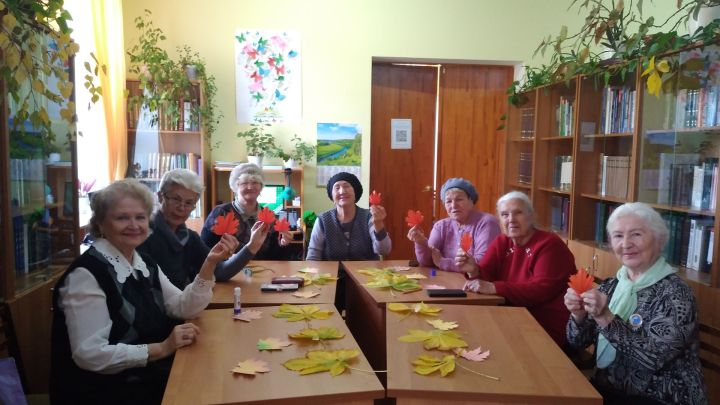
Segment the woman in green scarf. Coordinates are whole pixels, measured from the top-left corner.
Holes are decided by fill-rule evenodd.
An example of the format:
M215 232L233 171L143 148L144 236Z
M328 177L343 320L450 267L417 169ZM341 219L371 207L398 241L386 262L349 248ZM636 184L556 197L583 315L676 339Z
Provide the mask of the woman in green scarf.
M565 296L565 303L571 315L567 328L568 343L571 347L581 349L595 343L597 368L592 381L607 403L667 404L705 404L707 401L698 351L699 342L697 306L692 290L666 262L661 253L668 240L668 230L662 217L648 205L637 202L624 204L614 210L608 221L607 230L613 251L623 265L614 278L606 280L597 288L579 294L570 287Z

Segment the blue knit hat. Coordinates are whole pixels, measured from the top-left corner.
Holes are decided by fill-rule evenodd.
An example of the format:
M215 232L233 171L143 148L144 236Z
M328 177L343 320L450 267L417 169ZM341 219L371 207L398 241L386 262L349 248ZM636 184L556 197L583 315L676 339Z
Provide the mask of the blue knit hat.
M363 192L362 186L358 178L354 175L350 173L346 172L339 172L330 178L327 184L327 194L331 201L333 200L332 193L332 189L335 183L339 181L346 181L353 187L355 195L355 203L359 200Z
M472 200L473 204L477 203L478 198L478 194L474 186L468 181L462 178L449 178L444 184L441 189L440 200L443 201L445 197L446 192L450 189L457 188L463 190L467 195L470 200Z

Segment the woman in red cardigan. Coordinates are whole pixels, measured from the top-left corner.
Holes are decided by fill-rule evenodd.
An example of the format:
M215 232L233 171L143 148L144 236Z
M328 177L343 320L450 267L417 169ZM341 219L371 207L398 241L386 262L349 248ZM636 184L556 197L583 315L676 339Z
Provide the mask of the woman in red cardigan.
M477 263L459 248L456 258L457 265L465 272L468 279L465 285L465 290L486 294L495 294L504 297L509 305L525 307L561 348L565 349L567 344L565 329L570 314L563 301L569 276L576 272L574 257L564 242L556 234L535 228L533 206L526 194L515 191L503 195L497 202L497 210L504 233L493 241L481 261Z

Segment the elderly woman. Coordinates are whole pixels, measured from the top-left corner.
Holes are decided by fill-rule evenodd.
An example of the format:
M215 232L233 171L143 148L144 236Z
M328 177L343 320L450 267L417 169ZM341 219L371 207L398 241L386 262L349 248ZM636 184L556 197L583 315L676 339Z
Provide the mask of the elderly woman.
M565 327L570 314L564 304L564 296L569 276L576 272L574 257L564 242L556 234L536 229L534 223L534 211L528 196L521 192L514 191L501 196L497 203L498 216L503 227L504 234L497 237L490 245L481 262L475 262L472 257L459 248L456 263L469 279L464 286L466 290L484 294L496 294L504 297L509 305L526 307L538 322L561 348L566 349Z
M437 222L433 225L429 239L425 235L419 225L411 227L407 235L408 239L415 243L415 249L417 260L421 266L434 266L442 270L456 272L461 271L455 263L455 256L463 234L468 233L472 236L472 246L468 252L477 263L482 259L489 245L500 233L500 228L497 220L493 215L476 210L474 206L477 202L478 196L476 189L470 182L462 178L449 178L441 188L440 198L444 203L448 217Z
M201 179L195 172L185 169L175 169L167 172L162 178L157 196L161 205L160 210L155 212L150 222L151 234L138 248L139 252L144 253L153 258L174 285L182 289L193 280L198 273L208 254L210 249L200 238L196 232L186 227L185 223L195 207L204 188ZM245 266L252 257L249 245L252 245L253 238L260 239L261 231L258 229L251 234L250 242L226 261L219 262L215 269L216 281L225 281L231 278Z
M565 295L565 304L572 315L567 327L568 342L573 348L584 348L596 343L597 368L592 382L608 403L657 403L702 404L707 402L698 354L699 339L697 307L693 292L666 262L661 253L668 240L668 231L662 217L645 203L625 203L614 210L607 223L607 230L612 248L622 265L614 278L606 280L597 288L579 294L570 287Z
M231 213L239 223L235 236L243 247L240 253L244 261L254 258L264 260L287 259L289 254L284 248L289 245L293 238L289 231L277 232L272 227L258 220L257 215L260 209L257 199L261 192L264 185L264 180L262 169L253 163L245 163L234 167L230 174L229 185L236 198L231 202L215 207L207 218L201 233L201 238L208 247L214 245L221 238L211 231L219 216L224 216Z
M391 249L391 241L384 225L386 214L384 207L377 205L372 205L369 210L358 207L356 203L362 195L363 189L357 177L350 173L340 172L331 177L327 184L327 195L333 201L335 208L325 212L318 216L311 234L307 256L307 260L378 260L380 255L388 255Z
M160 404L174 352L179 348L193 343L199 333L198 326L182 321L197 316L211 300L214 283L213 272L217 263L228 258L237 246L237 241L226 235L211 249L193 282L182 291L173 285L151 258L135 251L148 235L149 220L154 204L152 193L147 187L133 179L116 181L95 195L91 203L93 213L90 223L90 231L95 238L94 244L70 265L69 269L60 277L53 294L53 318L51 382L50 394L53 404L105 403L122 404Z

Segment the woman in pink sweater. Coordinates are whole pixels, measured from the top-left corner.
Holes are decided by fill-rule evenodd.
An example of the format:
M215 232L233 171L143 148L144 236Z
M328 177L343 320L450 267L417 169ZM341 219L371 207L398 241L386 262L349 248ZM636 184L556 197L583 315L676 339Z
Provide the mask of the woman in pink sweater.
M569 276L576 272L574 257L564 242L556 234L536 229L534 223L534 210L528 196L521 192L513 191L501 197L497 203L498 216L503 227L504 234L496 238L481 261L477 262L459 248L456 258L456 264L465 272L468 279L465 285L466 290L484 294L496 294L504 297L509 305L526 307L539 323L562 349L567 345L565 330L570 313L563 302Z

